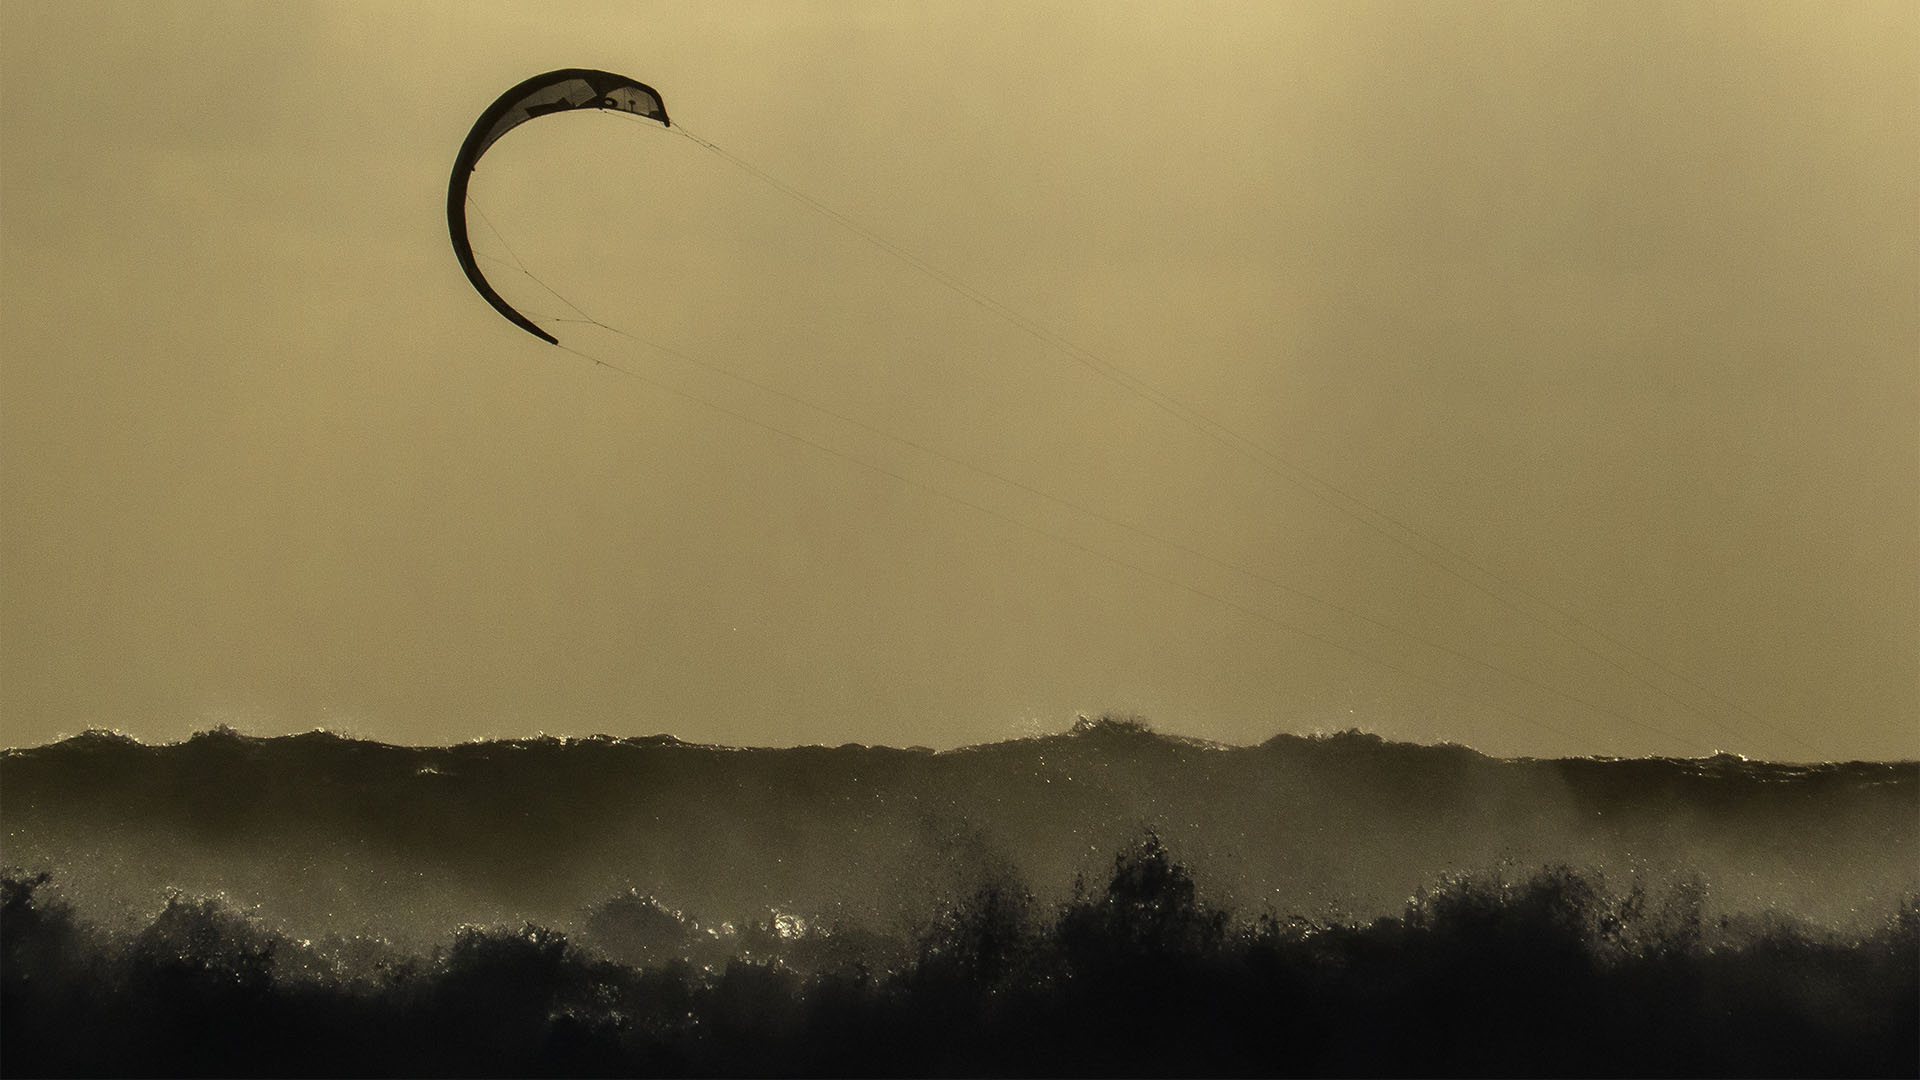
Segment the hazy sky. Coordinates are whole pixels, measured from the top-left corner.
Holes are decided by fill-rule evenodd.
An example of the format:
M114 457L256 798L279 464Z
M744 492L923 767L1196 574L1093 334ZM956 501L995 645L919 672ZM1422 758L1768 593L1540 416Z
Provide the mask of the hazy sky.
M323 727L404 743L503 735L671 732L701 742L959 744L1060 729L1078 712L1135 711L1165 730L1245 744L1280 732L1349 727L1521 754L1736 752L1782 758L1920 756L1920 9L1911 3L939 4L7 3L0 33L0 743L26 746L96 725L165 740L222 722L263 734ZM523 77L561 66L605 67L656 86L675 121L866 231L866 238L702 145L640 120L588 112L531 122L495 145L474 177L475 235L496 285L531 314L570 314L510 261L629 337L548 320L562 341L622 371L543 344L498 317L465 282L446 239L449 164L478 112Z

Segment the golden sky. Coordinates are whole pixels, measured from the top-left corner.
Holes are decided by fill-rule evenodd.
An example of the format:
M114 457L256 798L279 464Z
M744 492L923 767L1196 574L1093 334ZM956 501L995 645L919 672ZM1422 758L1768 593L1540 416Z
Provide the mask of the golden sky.
M1363 3L90 3L8 0L0 24L0 743L29 746L94 725L165 740L222 722L261 734L323 727L396 742L439 743L489 735L669 732L702 742L960 744L1061 729L1079 712L1135 711L1165 730L1234 742L1346 726L1512 754L1743 753L1780 759L1920 757L1920 9L1913 4ZM500 290L598 365L514 329L468 287L448 246L443 207L451 159L481 109L523 77L576 65L618 71L657 87L676 123L760 172L646 121L590 112L533 121L493 146L474 176L475 242ZM621 331L551 321L571 304Z

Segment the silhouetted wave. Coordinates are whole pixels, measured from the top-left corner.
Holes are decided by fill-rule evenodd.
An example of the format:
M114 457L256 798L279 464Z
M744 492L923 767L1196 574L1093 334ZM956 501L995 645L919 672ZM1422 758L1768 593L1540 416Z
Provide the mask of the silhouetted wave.
M990 882L945 910L912 940L893 940L776 917L717 935L648 898L620 895L603 904L579 941L549 927L465 927L427 954L411 954L380 941L292 941L218 901L174 895L147 925L110 932L76 917L43 876L5 878L0 913L0 1066L7 1075L1681 1075L1896 1076L1920 1069L1920 909L1910 903L1872 933L1845 939L1785 920L1734 928L1703 919L1698 886L1620 891L1561 867L1520 879L1459 877L1413 898L1399 915L1351 925L1264 916L1249 923L1199 901L1194 881L1152 833L1116 857L1106 883L1045 910L1015 881Z
M1140 723L1107 718L1062 734L942 752L863 746L739 749L654 738L525 739L405 748L325 733L258 739L222 729L158 747L102 731L0 755L5 885L1 1066L6 1074L1305 1074L1903 1074L1919 1071L1920 763L1756 763L1739 758L1506 760L1349 732L1231 747L1155 734Z

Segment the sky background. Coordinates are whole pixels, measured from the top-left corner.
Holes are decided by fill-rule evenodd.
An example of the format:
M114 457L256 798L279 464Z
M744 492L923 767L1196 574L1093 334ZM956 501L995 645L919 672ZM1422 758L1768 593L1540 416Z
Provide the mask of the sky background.
M1161 730L1237 743L1346 726L1512 755L1741 753L1787 759L1920 757L1920 9L1911 3L957 4L8 3L0 24L0 743L31 746L96 725L164 741L223 722L260 735L323 728L401 743L602 732L757 745L860 742L947 747L1063 729L1079 712L1137 712ZM538 317L572 314L511 262L621 334L545 319L573 354L514 329L468 287L448 246L443 205L451 158L482 108L528 75L571 65L619 71L658 88L675 122L854 224L864 236L714 151L643 120L586 112L528 123L495 145L474 174L475 240L501 293Z

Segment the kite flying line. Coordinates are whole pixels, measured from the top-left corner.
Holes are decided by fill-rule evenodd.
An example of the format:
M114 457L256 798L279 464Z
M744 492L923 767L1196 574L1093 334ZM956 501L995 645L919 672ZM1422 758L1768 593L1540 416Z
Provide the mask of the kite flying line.
M577 314L544 316L549 323L593 326L868 433L1279 590L1313 602L1344 615L1615 720L1711 753L1713 748L1536 679L1273 578L1029 484L979 466L927 444L898 435L678 349L660 343L591 316L525 266L516 256L514 263L490 259L529 279ZM740 421L1138 574L1462 698L1491 711L1570 739L1577 735L1464 689L1420 673L1317 631L1072 538L776 424L561 341L556 347L595 365L691 401Z
M505 93L476 122L456 160L448 197L448 218L457 256L477 291L513 324L590 362L702 404L740 420L1454 694L1463 692L1310 630L564 344L501 298L478 269L482 257L528 278L574 313L547 322L590 324L841 422L1614 719L1708 750L1705 745L973 463L767 385L593 317L530 271L503 235L467 193L468 179L479 157L497 139L524 121L547 113L583 108L618 117L622 114L646 127L654 121L1141 399L1225 449L1308 491L1312 496L1521 616L1546 627L1579 649L1725 731L1733 728L1416 545L1408 536L1759 723L1759 719L1671 668L1504 578L1045 327L1042 323L888 240L874 230L714 142L669 123L659 95L648 86L608 72L568 69L535 76ZM465 224L470 205L501 244L512 264L473 252ZM1480 705L1567 737L1572 734L1477 697Z
M1019 310L881 236L876 231L721 146L679 125L671 130L838 225L934 281L1157 408L1217 444L1292 484L1514 613L1549 630L1577 648L1735 737L1744 734L1579 639L1564 628L1568 624L1646 663L1746 719L1812 749L1793 732L1764 721L1736 703L1531 590L1500 575L1410 525L1223 424L1198 409L1162 391L1082 345L1065 338ZM1445 561L1441 557L1495 582L1558 617L1562 625L1556 625Z

